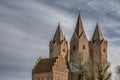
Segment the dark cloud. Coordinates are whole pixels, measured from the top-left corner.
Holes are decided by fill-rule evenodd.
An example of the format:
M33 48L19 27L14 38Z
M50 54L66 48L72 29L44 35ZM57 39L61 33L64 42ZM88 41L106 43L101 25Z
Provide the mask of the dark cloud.
M115 0L100 0L102 1L96 0L68 0L70 1L64 0L51 0L53 1L47 0L0 0L0 79L3 80L9 80L7 79L14 80L30 80L31 78L31 71L33 67L39 56L46 57L48 57L48 48L50 39L52 38L57 27L58 22L62 23L61 24L62 29L68 41L70 41L70 39L74 30L76 22L78 11L78 9L80 9L83 22L85 29L85 30L90 41L92 34L93 36L93 31L96 25L97 20L98 21L101 29L105 38L106 39L107 39L109 44L108 49L108 58L109 60L112 64L112 68L116 65L120 64L119 62L120 60L119 58L120 54L119 47L120 49L120 27L119 23L120 19L120 4L119 6L120 2L119 0L113 1Z

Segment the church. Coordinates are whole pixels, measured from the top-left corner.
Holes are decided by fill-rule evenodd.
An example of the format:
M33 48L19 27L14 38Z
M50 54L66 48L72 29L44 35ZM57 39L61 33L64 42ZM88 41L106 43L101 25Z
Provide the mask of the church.
M58 24L58 26L53 38L53 39L50 40L49 45L49 58L45 58L39 57L39 58L36 63L33 69L32 70L32 80L78 80L80 72L81 69L86 67L83 66L86 62L87 66L87 72L85 75L87 76L87 80L98 80L97 66L98 64L102 64L106 65L107 63L107 41L105 40L99 27L99 24L97 23L92 37L89 41L84 30L84 28L80 14L79 12L78 16L77 21L75 28L75 29L71 38L70 42L66 41L66 39L62 31L60 24ZM70 46L67 45L69 44Z

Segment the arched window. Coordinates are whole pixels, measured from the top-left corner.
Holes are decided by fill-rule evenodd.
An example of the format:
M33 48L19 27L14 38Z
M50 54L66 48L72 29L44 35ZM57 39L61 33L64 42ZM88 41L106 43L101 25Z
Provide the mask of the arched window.
M64 52L67 50L63 49L63 53Z
M84 45L82 47L85 51L85 45Z

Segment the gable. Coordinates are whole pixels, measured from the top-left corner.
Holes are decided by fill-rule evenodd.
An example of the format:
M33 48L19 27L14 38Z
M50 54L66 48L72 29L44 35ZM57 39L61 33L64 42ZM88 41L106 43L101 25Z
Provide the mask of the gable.
M68 72L67 65L66 60L65 62L65 57L64 57L60 55L57 59L54 65L53 70L55 71L64 72Z

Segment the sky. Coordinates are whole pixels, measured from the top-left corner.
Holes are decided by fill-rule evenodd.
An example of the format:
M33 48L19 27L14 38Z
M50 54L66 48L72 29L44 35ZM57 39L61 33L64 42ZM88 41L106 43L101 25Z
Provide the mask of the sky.
M120 12L120 0L0 0L0 80L31 80L31 75L32 69L35 64L35 63L40 56L44 58L47 58L49 53L49 41L52 39L57 27L58 23L60 22L61 27L64 34L69 42L75 27L78 14L78 10L80 10L81 16L85 31L89 40L90 40L93 34L96 24L96 22L99 22L99 25L104 37L108 42L108 61L111 62L111 68L112 72L114 72L113 70L115 66L120 65Z

